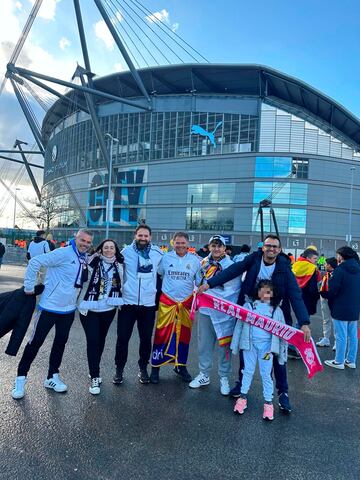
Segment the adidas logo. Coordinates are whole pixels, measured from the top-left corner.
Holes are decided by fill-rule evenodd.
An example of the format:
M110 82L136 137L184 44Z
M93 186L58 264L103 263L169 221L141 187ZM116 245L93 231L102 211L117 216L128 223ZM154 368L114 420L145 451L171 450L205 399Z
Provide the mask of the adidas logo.
M173 268L174 267L173 264L171 264L168 266Z

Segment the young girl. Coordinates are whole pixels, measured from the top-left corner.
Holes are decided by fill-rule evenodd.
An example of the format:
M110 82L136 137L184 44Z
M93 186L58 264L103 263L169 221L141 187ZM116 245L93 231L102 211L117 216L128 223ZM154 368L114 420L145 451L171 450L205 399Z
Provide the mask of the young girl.
M231 347L234 354L237 354L239 350L243 350L244 366L241 389L241 394L234 407L234 411L242 415L247 407L247 395L251 385L257 362L258 360L260 373L262 380L264 401L263 419L268 420L273 420L274 416L274 410L272 402L273 394L273 383L271 375L273 363L273 354L279 354L279 363L283 364L286 360L287 345L284 341L264 330L238 320L234 332ZM246 303L243 307L261 315L272 318L277 321L285 323L284 317L278 303L272 282L269 280L261 280L255 288L254 301Z

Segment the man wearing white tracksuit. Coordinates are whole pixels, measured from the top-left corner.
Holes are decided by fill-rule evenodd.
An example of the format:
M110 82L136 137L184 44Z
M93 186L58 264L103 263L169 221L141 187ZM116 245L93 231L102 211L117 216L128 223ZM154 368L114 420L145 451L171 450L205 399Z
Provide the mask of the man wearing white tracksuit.
M12 392L13 399L21 399L25 394L26 377L33 361L51 329L55 325L55 336L50 354L48 376L44 383L45 388L50 388L57 392L65 392L68 388L61 380L59 376L59 369L67 340L74 318L77 298L83 282L87 273L87 251L91 245L93 236L92 231L81 229L67 247L57 249L52 252L37 256L31 259L25 272L24 285L25 294L32 294L35 286L37 275L41 267L47 267L44 291L40 298L39 303L40 316L35 324L31 338L26 346L19 364L14 388Z
M230 391L229 381L229 377L231 373L231 362L230 343L236 320L230 316L215 311L209 308L201 307L197 316L198 326L199 375L189 384L190 388L198 388L209 384L215 346L217 346L218 360L218 372L220 379L220 391L222 395L228 395ZM197 285L210 278L234 263L225 252L226 246L224 237L220 235L213 235L209 241L209 248L210 252L209 256L203 259L196 280ZM239 294L241 283L240 277L239 276L222 286L215 288L212 293L216 296L231 302L236 302Z

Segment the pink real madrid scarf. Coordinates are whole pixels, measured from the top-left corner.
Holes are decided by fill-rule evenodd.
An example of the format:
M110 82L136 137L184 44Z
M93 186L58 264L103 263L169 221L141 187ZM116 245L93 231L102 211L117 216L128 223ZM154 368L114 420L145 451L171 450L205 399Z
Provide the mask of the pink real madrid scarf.
M205 307L210 308L262 329L286 341L297 348L306 367L308 372L308 378L312 378L316 373L322 371L323 368L312 337L309 343L304 341L304 332L286 324L277 321L268 317L263 316L247 309L239 305L222 299L208 293L194 296L191 312L192 318L199 307Z

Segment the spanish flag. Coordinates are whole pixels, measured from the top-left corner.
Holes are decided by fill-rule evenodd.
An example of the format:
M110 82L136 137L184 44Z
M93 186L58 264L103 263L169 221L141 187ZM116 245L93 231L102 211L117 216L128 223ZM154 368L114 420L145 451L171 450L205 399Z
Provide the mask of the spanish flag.
M321 281L321 275L316 266L307 259L300 256L296 262L292 266L292 270L296 278L298 284L301 289L305 287L316 271L317 273L317 282Z

